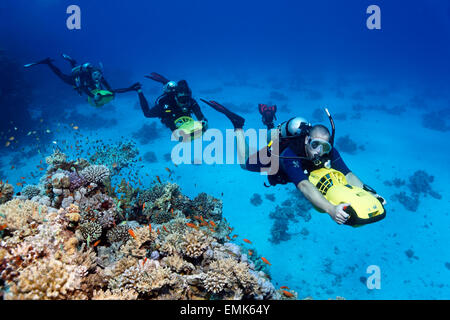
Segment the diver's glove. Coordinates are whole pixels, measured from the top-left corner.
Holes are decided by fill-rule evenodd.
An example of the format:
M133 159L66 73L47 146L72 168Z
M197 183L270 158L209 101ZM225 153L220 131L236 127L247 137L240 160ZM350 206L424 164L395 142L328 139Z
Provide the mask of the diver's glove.
M387 203L387 201L382 197L378 194L373 195L380 201L383 206L385 206Z
M94 100L96 103L100 101L102 97L102 95L98 93L97 92L94 96Z
M208 128L208 121L206 119L202 119L201 121L202 127L202 131L206 131Z
M136 83L129 87L131 88L128 89L132 90L139 91L137 92L141 91L142 87L142 84L138 82Z

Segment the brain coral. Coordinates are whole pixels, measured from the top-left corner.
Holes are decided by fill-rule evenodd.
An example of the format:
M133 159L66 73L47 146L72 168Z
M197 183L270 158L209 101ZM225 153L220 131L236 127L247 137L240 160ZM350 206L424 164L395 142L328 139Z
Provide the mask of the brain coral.
M87 181L91 183L97 183L95 184L103 183L110 175L110 171L107 166L101 165L92 165L87 167L80 172L80 175Z

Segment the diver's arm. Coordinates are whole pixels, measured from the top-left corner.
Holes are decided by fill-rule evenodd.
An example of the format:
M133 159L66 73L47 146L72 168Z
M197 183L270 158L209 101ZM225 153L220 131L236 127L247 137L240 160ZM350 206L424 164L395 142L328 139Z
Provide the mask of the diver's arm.
M342 204L335 206L328 201L315 187L309 180L303 180L298 183L297 187L308 200L316 207L329 214L332 219L339 224L341 224L345 222L349 216L343 209L350 204Z
M71 75L67 75L61 72L61 70L54 65L51 61L52 60L49 60L46 62L47 64L53 72L56 75L64 82L70 85L74 85L75 84L73 79Z
M113 90L112 88L106 80L105 78L102 78L102 84L107 90L111 92L115 92L114 88Z
M94 98L95 98L95 96L88 87L84 86L80 89L82 89L82 91L86 93L89 97Z
M346 178L348 183L353 186L359 187L367 191L372 194L381 201L382 204L385 205L387 204L387 201L381 196L377 193L371 188L362 182L354 173L350 172L345 176Z
M345 177L346 177L347 181L350 185L358 187L363 188L364 183L352 172L348 172L350 173L347 173Z

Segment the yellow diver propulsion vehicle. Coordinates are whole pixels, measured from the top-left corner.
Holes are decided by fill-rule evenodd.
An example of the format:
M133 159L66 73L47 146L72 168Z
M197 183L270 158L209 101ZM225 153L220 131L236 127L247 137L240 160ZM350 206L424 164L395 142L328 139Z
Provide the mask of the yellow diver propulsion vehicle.
M386 212L382 204L374 195L362 188L352 186L348 184L344 174L334 169L323 168L312 171L309 176L309 180L322 194L328 201L334 205L345 203L351 203L345 210L350 216L345 224L355 227L376 222L385 218Z
M190 141L198 138L202 136L203 132L203 127L202 122L196 121L190 117L186 116L183 116L175 120L175 124L177 128L174 132L175 136L179 139L182 138L184 142Z
M98 94L101 97L97 101L90 97L88 97L88 101L92 106L97 107L101 107L106 104L112 101L115 97L114 93L107 90L95 89L91 91L94 96Z

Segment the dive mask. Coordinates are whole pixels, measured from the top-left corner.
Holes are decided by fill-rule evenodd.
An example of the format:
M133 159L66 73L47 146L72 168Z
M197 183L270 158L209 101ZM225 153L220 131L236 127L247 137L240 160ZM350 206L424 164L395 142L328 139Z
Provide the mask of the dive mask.
M320 149L319 151L321 155L326 154L327 154L331 151L332 147L330 143L324 140L316 139L312 139L310 138L309 146L314 150L316 151L316 150Z

